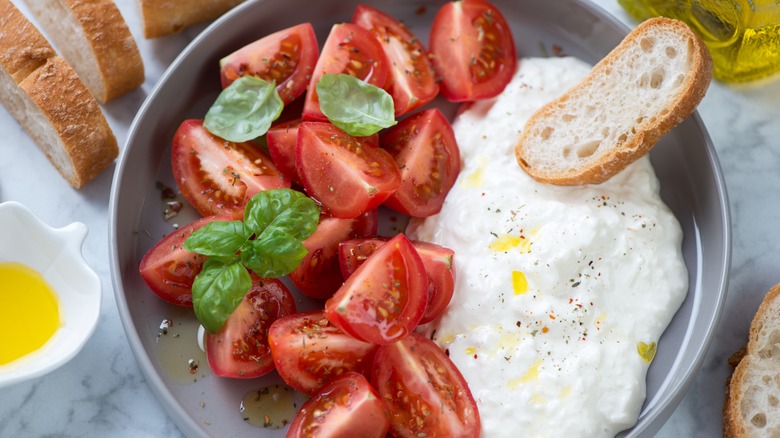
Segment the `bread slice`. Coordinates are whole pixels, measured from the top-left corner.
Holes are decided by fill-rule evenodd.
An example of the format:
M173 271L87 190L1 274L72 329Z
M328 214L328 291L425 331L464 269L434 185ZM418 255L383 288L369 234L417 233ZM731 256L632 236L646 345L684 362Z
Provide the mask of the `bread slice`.
M61 55L76 71L84 83L99 102L105 103L138 87L144 82L144 68L142 59L136 43L125 21L113 0L25 0L41 28Z
M179 32L183 29L198 23L214 19L245 0L139 0L144 26L144 38L156 38Z
M767 293L757 311L751 324L748 343L728 383L724 404L723 437L780 437L780 283Z
M65 60L57 55L37 28L8 0L0 0L0 100L39 146L54 165L71 185L78 188L93 178L108 166L118 155L117 142L97 102Z
M603 182L649 151L660 138L692 113L705 94L712 77L712 61L709 52L698 36L683 22L667 18L654 18L641 23L580 82L561 96L541 108L527 121L515 150L518 163L531 176L539 181L561 185L576 185Z

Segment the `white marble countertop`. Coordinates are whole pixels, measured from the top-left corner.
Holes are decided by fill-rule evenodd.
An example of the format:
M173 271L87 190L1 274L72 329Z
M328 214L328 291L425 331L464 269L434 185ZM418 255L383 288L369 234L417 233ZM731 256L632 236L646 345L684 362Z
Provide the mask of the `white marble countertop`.
M103 301L99 326L81 353L63 367L45 377L5 388L0 393L0 437L80 436L172 437L181 435L146 383L132 354L117 312L109 269L108 244L108 208L113 166L79 191L70 188L11 116L0 107L0 202L12 200L22 202L44 221L58 228L76 220L85 223L90 229L83 250L86 260L100 276L103 286ZM780 81L759 86L735 88L714 81L699 110L717 149L729 192L733 224L733 258L728 298L717 334L697 379L676 411L657 436L664 437L719 436L721 428L721 409L724 393L724 382L729 372L727 358L744 343L750 321L764 293L780 279L780 237L776 224L780 222L780 146ZM141 88L105 106L105 112L122 148L134 115L167 66L203 26L188 29L178 35L155 40L143 40L136 0L116 0L139 44L146 69L146 80ZM625 22L632 23L614 0L592 0ZM21 10L28 11L20 0L13 0Z

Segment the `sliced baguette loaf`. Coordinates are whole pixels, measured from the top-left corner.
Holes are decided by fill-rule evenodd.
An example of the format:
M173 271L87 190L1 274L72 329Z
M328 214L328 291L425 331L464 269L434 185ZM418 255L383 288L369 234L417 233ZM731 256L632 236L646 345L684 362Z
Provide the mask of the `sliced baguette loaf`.
M738 363L728 383L724 404L723 433L724 438L767 437L780 437L780 283L767 293L757 311L751 324L748 343Z
M41 28L61 55L76 71L84 83L99 102L105 103L141 85L144 81L144 66L136 43L125 21L113 0L25 0Z
M57 55L37 28L8 0L0 0L0 100L42 150L49 159L71 185L78 188L93 178L108 166L118 155L117 142L97 102L65 60Z
M209 20L213 20L245 0L139 0L144 27L144 38L155 38L176 33L187 27Z
M698 36L683 22L667 18L654 18L640 24L579 83L558 98L539 109L528 121L515 148L517 162L528 174L539 181L562 185L576 185L603 182L649 151L660 138L692 113L703 97L711 81L712 65L710 54Z

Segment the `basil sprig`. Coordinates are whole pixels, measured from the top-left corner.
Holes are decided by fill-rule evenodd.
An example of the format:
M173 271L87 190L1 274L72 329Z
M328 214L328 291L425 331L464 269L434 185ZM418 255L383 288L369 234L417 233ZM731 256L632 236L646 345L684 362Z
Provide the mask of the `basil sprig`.
M252 197L246 207L243 221L214 221L195 231L185 240L184 249L208 256L201 272L195 277L192 288L194 310L197 318L208 332L216 333L240 303L252 284L248 268L263 278L274 278L289 274L298 266L307 252L302 242L315 231L319 220L320 210L314 201L298 191L287 189L265 190Z
M243 76L233 82L220 93L218 97L205 116L204 127L213 134L231 142L242 142L251 140L264 135L283 110L284 104L277 92L274 84L253 76Z
M394 104L391 96L384 90L352 76L344 74L324 74L316 84L316 90L319 101L320 109L330 122L352 136L368 136L397 123L394 117Z

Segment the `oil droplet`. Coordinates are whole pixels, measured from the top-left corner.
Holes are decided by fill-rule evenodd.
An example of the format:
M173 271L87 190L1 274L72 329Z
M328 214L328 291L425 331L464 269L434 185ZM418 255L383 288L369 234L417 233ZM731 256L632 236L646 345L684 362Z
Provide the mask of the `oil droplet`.
M537 380L539 375L539 369L542 363L543 363L542 359L536 359L532 365L528 368L524 374L516 378L509 381L508 385L510 389L516 389L520 384L527 383Z
M520 271L512 271L512 282L514 293L515 295L519 295L527 293L529 288L528 283L526 277L524 273Z
M479 166L473 172L465 176L461 181L461 186L468 188L481 188L484 184L484 167L486 166L487 162L486 158L482 155L478 156L476 161Z
M211 373L205 352L199 347L198 338L198 330L200 325L190 309L176 309L171 311L167 317L160 322L156 337L157 357L160 366L171 380L181 384L193 383Z
M657 346L656 342L652 342L649 344L642 342L638 342L637 346L637 350L640 356L645 363L649 364L653 359L657 350Z
M60 317L58 297L40 273L33 269L17 262L2 262L0 266L0 365L7 364L23 357L41 348L63 324Z
M501 252L505 252L510 250L516 247L521 244L524 239L518 236L506 235L500 236L488 246L492 251Z
M280 429L288 425L297 412L299 406L303 404L303 400L295 400L305 398L304 394L296 392L293 388L283 384L278 384L251 391L245 394L240 404L239 411L244 420L257 427L273 429Z

